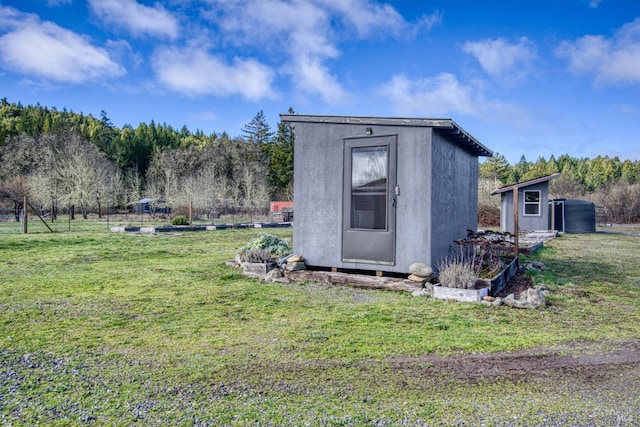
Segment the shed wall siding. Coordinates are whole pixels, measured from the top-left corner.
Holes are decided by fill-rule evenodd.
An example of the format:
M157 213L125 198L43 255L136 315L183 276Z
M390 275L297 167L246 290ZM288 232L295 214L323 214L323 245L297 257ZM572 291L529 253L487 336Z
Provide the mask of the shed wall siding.
M400 194L397 200L396 217L396 271L408 272L411 264L417 262L429 263L431 256L430 234L431 218L430 206L432 205L431 195L432 143L432 128L402 128L398 138L398 184L400 188Z
M449 254L450 248L454 245L453 240L465 237L467 229L477 230L477 196L478 162L477 157L470 154L461 148L450 143L436 133L433 140L433 169L431 190L433 203L430 208L432 221L431 263L436 267L442 258Z
M500 212L501 218L501 231L506 232L514 232L513 211L513 192L510 191L508 192L501 193L501 208Z
M302 254L310 265L325 266L339 266L341 253L342 199L343 156L342 151L342 136L337 133L334 127L317 127L307 124L295 123L296 142L294 148L295 163L294 170L294 234L293 241L295 253Z

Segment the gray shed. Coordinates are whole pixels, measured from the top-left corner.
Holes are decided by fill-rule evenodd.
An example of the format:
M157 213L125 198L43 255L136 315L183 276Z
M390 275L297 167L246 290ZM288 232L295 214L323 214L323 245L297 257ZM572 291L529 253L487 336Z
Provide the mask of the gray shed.
M585 200L575 199L555 199L549 201L549 229L567 233L592 233L596 231L596 206L591 202Z
M309 266L354 270L373 270L383 272L408 273L411 263L422 262L434 266L448 253L453 240L464 237L467 229L477 229L477 185L479 156L491 156L493 153L450 119L434 119L299 115L283 114L280 119L293 125L295 136L294 169L294 199L295 205L294 252L303 256Z
M518 231L522 230L529 231L545 231L549 230L549 213L546 207L549 199L549 181L559 177L559 173L530 180L499 188L492 191L491 195L501 194L501 212L500 225L502 231L514 232L514 223L516 218L514 212L514 194L517 204L517 213Z

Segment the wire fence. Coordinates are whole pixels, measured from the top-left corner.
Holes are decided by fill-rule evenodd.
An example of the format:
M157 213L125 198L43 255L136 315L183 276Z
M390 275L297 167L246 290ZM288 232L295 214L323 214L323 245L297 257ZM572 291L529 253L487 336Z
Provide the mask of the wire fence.
M242 207L229 207L223 212L204 209L180 207L176 209L147 211L141 210L129 210L105 209L101 212L75 212L72 216L67 209L55 215L50 212L28 212L26 228L24 223L22 209L0 209L0 234L40 233L61 232L82 232L106 230L124 227L165 226L170 225L174 216L183 215L189 219L191 225L227 225L236 226L244 224L273 222L275 217L265 208L249 209Z

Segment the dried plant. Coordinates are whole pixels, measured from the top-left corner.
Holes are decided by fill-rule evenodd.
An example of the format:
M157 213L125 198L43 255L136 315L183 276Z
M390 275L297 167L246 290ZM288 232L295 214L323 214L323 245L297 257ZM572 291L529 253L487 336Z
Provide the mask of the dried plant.
M446 256L438 266L440 283L445 286L455 288L470 289L474 288L478 277L476 273L476 267L473 262L473 258L469 260L460 259L456 257L450 258Z
M468 229L467 238L455 240L456 246L451 248L451 254L442 260L438 266L440 282L450 287L463 288L473 288L478 278L492 278L504 268L506 258L512 256L513 246L510 233L490 232L476 232Z
M262 249L251 249L243 253L243 258L245 262L254 263L265 263L273 259L273 255L270 251Z

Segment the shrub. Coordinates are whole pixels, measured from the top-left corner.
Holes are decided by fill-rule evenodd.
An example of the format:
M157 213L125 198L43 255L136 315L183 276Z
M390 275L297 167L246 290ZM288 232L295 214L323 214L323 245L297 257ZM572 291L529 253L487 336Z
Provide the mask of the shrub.
M259 237L254 239L239 249L239 253L246 253L252 250L262 250L267 252L276 256L282 256L290 254L292 250L288 240L268 233L260 233Z
M605 188L599 189L590 195L589 199L598 206L604 206L607 215L605 222L622 223L637 223L640 219L640 184L627 184L622 182L618 182L608 186Z
M273 259L273 254L267 250L259 249L252 249L243 253L243 258L245 262L254 263L265 263Z
M444 286L455 288L470 289L474 288L478 278L474 263L468 260L456 258L444 258L438 267L439 271L439 281Z
M489 227L495 227L500 226L500 207L494 206L495 205L480 204L478 208L478 224L482 226Z
M186 216L182 215L176 215L172 220L172 225L177 226L183 225L187 225L189 224L187 219Z

